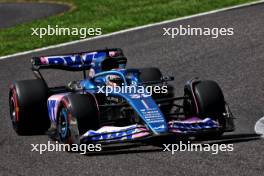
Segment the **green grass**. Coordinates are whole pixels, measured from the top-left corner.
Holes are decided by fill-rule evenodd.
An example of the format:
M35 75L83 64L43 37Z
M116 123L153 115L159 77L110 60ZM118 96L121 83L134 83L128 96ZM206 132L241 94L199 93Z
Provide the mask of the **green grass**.
M72 10L56 16L52 16L48 18L4 29L0 29L0 54L1 56L51 45L79 39L79 36L46 36L41 39L37 36L31 36L31 28L42 27L47 27L48 24L53 26L58 25L61 27L88 27L86 28L94 27L94 28L98 27L102 28L103 35L104 34L128 28L161 21L198 13L220 8L227 7L252 1L254 0L137 0L139 1L133 0L61 0L55 2L61 2L70 4L74 6ZM7 0L4 2L13 2L16 0ZM1 3L4 0L0 0Z

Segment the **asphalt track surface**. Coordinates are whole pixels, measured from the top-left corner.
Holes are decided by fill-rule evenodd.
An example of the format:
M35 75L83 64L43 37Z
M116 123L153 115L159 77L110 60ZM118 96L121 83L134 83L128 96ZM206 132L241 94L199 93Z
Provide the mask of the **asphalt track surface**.
M42 18L61 13L69 9L70 8L66 5L51 3L0 3L0 28L5 28L13 26L19 24Z
M252 6L171 23L130 32L50 50L29 55L12 58L0 61L0 116L1 120L0 127L0 175L134 175L248 175L263 175L264 167L264 140L255 138L254 129L255 122L264 115L263 103L264 69L264 43L263 39L264 17L264 4ZM174 83L177 95L181 95L183 91L183 85L190 78L197 77L216 80L221 86L235 116L237 129L234 133L226 134L220 142L234 143L234 152L221 152L216 155L206 152L177 152L173 155L169 152L164 152L153 146L140 146L107 153L84 156L77 153L57 152L47 152L42 155L36 152L31 152L30 144L47 143L47 136L17 136L12 129L8 111L8 86L12 81L33 78L30 68L30 60L31 56L74 52L101 48L105 47L122 47L129 60L129 67L157 66L167 75L175 75ZM181 24L186 25L190 24L195 27L234 27L235 36L223 37L213 39L209 37L183 36L172 39L167 36L162 36L163 32L162 27L176 27ZM51 81L50 85L63 82L67 79L76 79L63 72L51 72L46 74L48 79L61 78L56 81Z

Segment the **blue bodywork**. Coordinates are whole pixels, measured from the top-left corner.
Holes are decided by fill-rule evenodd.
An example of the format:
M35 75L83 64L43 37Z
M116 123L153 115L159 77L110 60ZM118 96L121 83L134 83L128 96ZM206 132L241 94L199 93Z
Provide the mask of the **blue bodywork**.
M114 127L107 129L103 127L96 131L90 130L81 137L85 140L97 141L104 140L127 140L149 135L159 135L171 132L180 133L195 133L204 129L206 130L210 129L214 130L218 128L218 124L214 121L210 119L205 120L197 119L189 121L173 121L167 122L159 107L150 95L144 89L142 93L126 92L110 92L108 96L121 98L129 104L142 120L144 123L143 127L138 124L117 129ZM118 76L122 81L123 85L120 87L130 86L134 86L136 89L143 84L139 78L139 69L125 69L126 61L121 50L117 49L107 49L98 51L75 54L60 56L46 56L35 59L33 65L38 69L42 67L46 69L46 67L77 71L84 71L85 75L88 69L89 71L88 77L78 82L80 88L79 93L85 93L94 95L97 94L100 88L107 85L108 77L112 75ZM50 96L48 102L48 109L51 122L56 122L58 112L58 107L64 96L65 97L72 92L65 92ZM113 70L113 68L106 70L103 69L103 64L109 62L118 60L121 56L121 62L116 62L118 63ZM101 89L106 91L106 88Z
M111 96L120 97L126 100L129 104L135 110L145 123L151 131L155 134L165 133L168 132L167 123L163 115L158 106L151 96L146 92L139 94L125 92L117 93L114 92L109 94ZM122 69L120 70L115 70L107 71L96 74L93 78L88 80L84 80L80 83L84 90L90 93L94 93L98 92L97 86L101 86L106 85L106 77L110 75L116 75L120 76L123 80L123 86L136 86L141 85L140 79L139 81L138 75L139 71L136 69L130 69L128 70ZM129 79L128 77L129 74Z

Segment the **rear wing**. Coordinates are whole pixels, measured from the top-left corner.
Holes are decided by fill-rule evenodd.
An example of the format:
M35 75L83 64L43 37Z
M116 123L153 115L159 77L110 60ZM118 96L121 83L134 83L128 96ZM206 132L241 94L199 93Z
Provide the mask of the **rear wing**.
M79 53L65 54L49 56L33 57L31 61L32 65L32 70L34 71L38 71L41 69L60 69L70 71L81 71L88 70L93 67L100 67L101 65L100 63L104 61L105 59L109 58L124 57L124 55L121 49L119 48L115 48L113 49L108 49L92 51L83 52Z

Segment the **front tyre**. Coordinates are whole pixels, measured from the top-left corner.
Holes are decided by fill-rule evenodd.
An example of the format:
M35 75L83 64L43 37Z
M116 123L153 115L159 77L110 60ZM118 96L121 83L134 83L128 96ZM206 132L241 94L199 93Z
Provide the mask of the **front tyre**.
M184 89L186 99L184 101L184 107L185 115L188 117L192 116L196 116L201 118L203 119L209 117L218 122L220 126L220 128L218 132L214 134L213 135L217 137L221 136L223 134L225 127L226 124L224 114L226 111L226 105L223 93L220 87L215 81L206 80L204 81L200 81L194 82L190 85L185 86L185 91Z
M86 132L91 129L95 130L99 128L99 113L95 98L90 94L72 94L63 98L59 106L57 118L57 127L58 135L60 142L67 144L80 144L80 136L84 134Z

